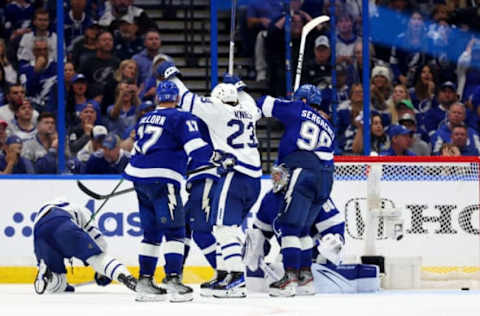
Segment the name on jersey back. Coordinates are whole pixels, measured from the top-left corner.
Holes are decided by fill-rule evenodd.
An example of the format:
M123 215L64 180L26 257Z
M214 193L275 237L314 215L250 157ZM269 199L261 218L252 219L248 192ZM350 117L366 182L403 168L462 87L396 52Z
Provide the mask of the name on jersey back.
M334 135L333 131L324 118L323 118L319 115L309 110L302 110L301 116L319 125L325 130L326 130L330 137L333 139Z
M139 124L145 124L160 125L164 125L166 118L165 116L157 115L153 115L145 117L144 117L140 120Z
M253 115L252 115L249 113L245 111L237 111L239 110L235 111L234 110L235 116L238 119L246 119L250 120L253 119Z

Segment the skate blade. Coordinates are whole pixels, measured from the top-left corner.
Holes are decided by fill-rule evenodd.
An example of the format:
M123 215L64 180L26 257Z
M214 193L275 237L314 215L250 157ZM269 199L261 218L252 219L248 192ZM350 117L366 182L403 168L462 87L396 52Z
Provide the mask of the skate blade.
M165 301L167 296L166 294L153 294L143 293L141 294L137 294L135 301L140 302L152 302Z
M169 301L173 303L186 302L192 301L193 299L193 293L181 294L176 293L172 293L171 292Z
M272 297L293 297L296 295L296 291L295 288L291 287L288 287L283 289L271 288L269 290L269 295Z
M243 288L234 288L226 290L213 290L213 297L218 298L245 298L247 295L247 290L244 286Z

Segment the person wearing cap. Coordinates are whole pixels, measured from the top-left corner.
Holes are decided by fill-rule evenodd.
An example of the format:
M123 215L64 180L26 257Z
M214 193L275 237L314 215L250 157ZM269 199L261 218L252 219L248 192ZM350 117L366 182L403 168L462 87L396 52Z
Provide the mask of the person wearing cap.
M416 154L408 149L410 145L413 132L401 125L394 124L389 127L389 133L391 141L391 145L389 149L381 152L380 155L383 156L416 156Z
M456 91L456 86L452 81L447 81L441 84L438 94L437 101L433 103L431 108L425 113L423 117L425 128L430 136L439 128L441 122L444 121L450 106L455 103L458 99Z
M130 160L130 153L127 152L120 148L120 139L115 133L109 133L102 139L101 148L92 154L91 155L86 163L84 172L87 174L121 174Z
M309 83L314 85L318 87L320 85L323 87L329 86L331 82L331 65L330 56L331 52L330 47L330 43L328 37L324 35L320 35L315 39L314 54L314 58L306 62L304 67L302 79L302 83Z
M171 57L160 53L161 46L161 42L160 33L155 29L151 29L146 32L144 36L144 42L143 42L145 49L138 53L131 58L137 63L138 69L138 84L140 85L146 81L151 74L152 69L153 61L156 56L160 54L167 60L172 61Z
M417 122L414 114L406 112L399 117L398 124L399 124L405 127L409 130L412 131L412 135L410 144L409 149L417 155L420 156L430 156L431 152L431 147L428 143L421 139L420 134L417 130Z
M137 84L122 82L117 86L115 93L115 103L111 105L107 108L107 124L109 131L119 135L123 135L128 130L135 126L136 120L136 110L140 103L140 100L137 95Z
M29 102L25 102L17 108L15 112L15 119L9 122L8 131L8 135L14 134L21 138L23 142L34 138L37 132L36 127L36 123L32 122L33 112L33 107Z
M81 150L79 150L75 157L82 163L86 163L92 154L102 148L102 143L104 139L108 133L108 131L106 127L102 125L95 125L91 131L90 139Z
M66 112L67 126L70 126L78 122L78 116L76 110L80 105L84 104L88 101L87 92L88 87L86 78L82 73L78 73L73 75L70 84L71 87L67 94Z
M22 151L22 155L33 162L36 173L51 174L55 174L57 171L57 159L58 137L56 130L56 116L53 114L48 112L44 112L40 114L37 125L37 133L35 137L25 142Z
M128 19L123 18L118 21L116 29L113 34L114 34L114 43L115 41L114 53L120 60L131 59L134 55L138 53L144 49L143 43L143 39L138 33L138 26L135 20L130 22Z
M68 133L68 138L69 148L72 154L72 155L76 155L77 152L84 147L91 138L92 129L96 123L97 119L97 110L99 113L99 108L94 102L90 102L83 105L78 109L81 109L78 115L80 122L74 126L71 127Z
M31 103L26 97L25 92L25 88L20 84L11 84L7 89L7 93L6 98L8 103L0 107L0 119L9 122L15 119L15 112L17 108L21 105L25 103ZM34 111L31 120L34 125L36 123L39 114L35 109Z
M431 137L432 151L433 155L439 155L443 143L451 143L452 129L454 126L461 125L465 125L466 111L465 106L461 103L458 102L451 105L448 111L446 121L442 122L436 132ZM469 151L474 151L474 149L480 152L480 136L474 129L467 127L467 133L468 139L465 145L469 147Z
M458 87L457 91L460 100L464 101L470 99L473 93L475 88L480 85L480 39L472 39L467 46L465 50L460 56L457 63L457 68L456 72L458 77L457 81L458 83Z
M0 129L1 131L3 128L3 132L0 131L0 174L22 174L26 173L31 174L35 173L32 163L21 155L23 142L22 142L21 138L15 135L10 135L2 146L1 142L2 134L5 135L3 127L5 124L0 121Z
M67 50L71 52L72 46L72 42L81 37L89 26L93 24L93 20L88 13L86 15L87 0L70 0L70 10L65 13L64 22L64 33L65 45L67 46Z
M391 75L388 68L384 66L375 66L372 71L371 80L371 100L373 108L376 110L386 114L387 116L387 106L386 102L391 95L393 90L391 82L392 82Z
M49 54L48 41L44 38L35 38L34 40L32 49L33 61L20 66L19 73L20 82L26 87L27 96L30 97L35 108L42 110L49 104L51 95L52 88L56 79L57 71L57 64Z

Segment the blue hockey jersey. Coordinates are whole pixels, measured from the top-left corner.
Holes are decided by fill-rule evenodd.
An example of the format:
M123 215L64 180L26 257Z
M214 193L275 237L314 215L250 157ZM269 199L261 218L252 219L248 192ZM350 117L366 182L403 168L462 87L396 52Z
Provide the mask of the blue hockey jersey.
M209 160L212 154L212 148L200 136L197 120L189 112L185 112L172 108L158 108L147 113L139 120L136 126L136 134L134 146L134 153L129 164L126 168L123 175L126 179L137 182L152 183L150 182L172 183L178 186L183 182L186 174L188 157L197 161L196 167L205 166L209 164Z
M333 165L335 132L330 122L324 118L310 106L300 101L292 101L277 99L270 96L266 96L257 100L257 105L266 117L275 117L283 123L285 130L280 143L278 154L278 163L285 162L285 158L289 155L293 153L302 151L313 152L321 162Z

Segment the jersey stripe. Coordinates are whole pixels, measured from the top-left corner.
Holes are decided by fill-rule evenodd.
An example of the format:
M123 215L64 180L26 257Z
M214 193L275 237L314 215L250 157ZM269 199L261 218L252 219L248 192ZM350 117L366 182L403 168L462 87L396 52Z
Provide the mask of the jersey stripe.
M207 145L208 144L201 139L199 138L196 138L192 139L184 144L184 149L188 156L190 156L190 153L198 149Z
M146 178L164 178L174 180L178 182L179 185L184 179L183 175L171 169L161 168L139 168L132 166L130 163L125 169L125 174L133 178L145 179Z
M262 105L262 111L266 117L272 117L272 113L274 105L275 100L276 99L270 96L266 96Z

